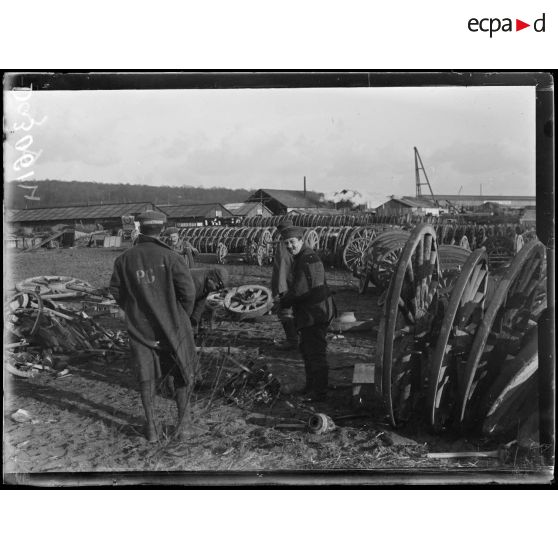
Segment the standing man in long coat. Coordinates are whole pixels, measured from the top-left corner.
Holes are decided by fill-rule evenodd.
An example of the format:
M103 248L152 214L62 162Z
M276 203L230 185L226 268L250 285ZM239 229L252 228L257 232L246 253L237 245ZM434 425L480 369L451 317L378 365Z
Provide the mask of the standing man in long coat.
M288 291L280 300L280 307L285 308L293 308L296 329L298 330L300 342L299 347L304 361L306 378L305 391L310 401L323 401L327 395L328 379L327 345L326 336L328 325L336 314L335 303L326 281L324 266L318 254L303 243L304 228L296 227L286 227L280 233L294 261L292 284Z
M272 267L271 284L272 296L275 298L284 296L288 291L292 284L293 276L293 257L287 249L286 245L282 237L277 244L275 251ZM285 350L296 349L298 345L298 336L294 320L293 313L291 308L279 308L277 315L285 333L285 340L276 340L274 344L278 349ZM292 220L285 220L278 224L277 228L280 233L283 229L294 226Z
M176 434L179 439L195 433L188 406L198 364L193 334L189 318L195 304L195 289L192 277L184 258L158 239L166 219L165 214L149 210L139 216L140 233L134 246L126 251L116 259L110 285L110 290L116 301L125 313L130 342L132 366L136 373L140 384L141 396L146 418L146 437L151 442L158 441L158 429L154 409L156 384L169 374L173 375L178 415Z

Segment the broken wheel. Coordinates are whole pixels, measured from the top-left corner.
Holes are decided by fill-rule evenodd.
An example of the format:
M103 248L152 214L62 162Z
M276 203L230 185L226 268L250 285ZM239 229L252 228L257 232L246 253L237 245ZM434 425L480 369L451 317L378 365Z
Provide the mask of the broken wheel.
M266 287L259 285L247 285L238 287L235 291L227 293L224 302L224 307L230 312L242 319L251 318L261 316L268 312L271 308L273 304L273 299L271 291Z

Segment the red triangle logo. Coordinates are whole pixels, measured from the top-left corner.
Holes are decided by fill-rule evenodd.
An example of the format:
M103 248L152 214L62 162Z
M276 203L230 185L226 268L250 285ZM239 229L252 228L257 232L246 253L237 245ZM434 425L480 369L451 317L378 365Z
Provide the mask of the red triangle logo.
M519 31L526 28L530 26L531 25L522 21L523 20L516 19L516 31Z

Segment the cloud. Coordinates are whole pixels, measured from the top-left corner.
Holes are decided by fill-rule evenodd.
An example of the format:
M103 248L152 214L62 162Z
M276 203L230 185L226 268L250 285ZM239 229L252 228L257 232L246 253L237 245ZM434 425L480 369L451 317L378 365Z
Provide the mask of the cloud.
M529 166L524 151L528 146L521 146L504 141L478 142L466 142L456 141L450 145L436 149L429 157L428 162L433 168L437 165L446 165L451 169L460 173L471 174L493 173L512 168L519 172L528 172Z
M206 186L300 188L306 175L308 188L330 194L346 188L383 202L389 194L414 195L415 188L413 145L418 147L435 192L455 193L461 187L478 191L478 185L514 193L534 192L534 92L518 88L429 88L375 89L352 89L282 90L100 91L34 93L32 106L38 118L46 114L48 122L34 130L34 144L44 151L36 166L36 178L50 178L176 185L189 184ZM6 151L14 150L11 136ZM8 116L13 115L13 107L6 107Z

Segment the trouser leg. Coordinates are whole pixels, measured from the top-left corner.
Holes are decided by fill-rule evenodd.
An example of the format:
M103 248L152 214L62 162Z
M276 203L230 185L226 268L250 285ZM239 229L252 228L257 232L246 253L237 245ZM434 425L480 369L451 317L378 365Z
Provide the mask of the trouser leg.
M207 432L205 428L193 425L192 411L190 405L192 390L191 386L187 385L178 367L176 365L173 369L173 374L175 389L175 399L178 413L177 424L175 431L175 437L179 440L185 440L192 437L203 434Z
M298 336L295 324L294 318L287 318L281 321L283 328L285 332L286 340L296 346L298 340Z
M173 387L172 395L175 400L177 407L177 429L188 420L187 414L190 391L188 388L172 353L164 351L160 355L160 363L162 373L169 383L172 383Z
M158 441L158 430L155 417L154 401L155 397L155 381L141 381L140 386L141 398L146 419L146 437L150 443Z
M301 339L300 348L304 360L307 386L318 395L325 395L328 384L328 366L326 353L327 349L326 335L327 331L327 324L320 324L301 329Z
M294 346L296 346L298 342L298 334L297 330L295 326L295 322L293 314L291 308L287 309L279 309L277 316L281 323L284 330L287 342Z
M175 392L175 396L177 407L178 416L177 425L177 430L181 429L185 425L191 422L191 418L189 414L188 406L190 397L190 393L189 389L185 386L176 388Z

